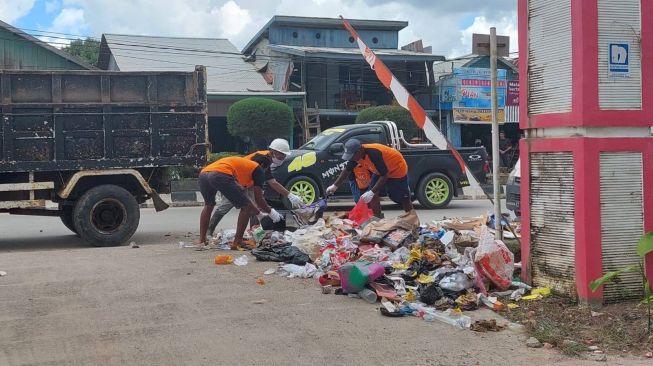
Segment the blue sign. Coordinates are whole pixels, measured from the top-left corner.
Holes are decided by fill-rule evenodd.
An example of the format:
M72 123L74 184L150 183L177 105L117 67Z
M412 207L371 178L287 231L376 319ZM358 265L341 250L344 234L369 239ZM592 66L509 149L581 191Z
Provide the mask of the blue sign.
M464 68L454 68L454 74L456 81L456 99L453 103L454 117L454 121L460 123L482 123L491 122L491 78L490 69L484 68ZM497 96L499 112L499 122L504 122L504 110L506 95L506 69L499 69L497 72Z
M611 43L607 46L609 47L608 52L608 77L629 77L629 43Z

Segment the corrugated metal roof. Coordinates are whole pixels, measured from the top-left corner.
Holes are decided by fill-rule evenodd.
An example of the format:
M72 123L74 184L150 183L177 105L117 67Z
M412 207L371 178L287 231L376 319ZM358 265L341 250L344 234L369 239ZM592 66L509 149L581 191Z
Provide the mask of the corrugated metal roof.
M272 86L268 84L260 73L256 71L253 65L244 61L244 58L233 44L227 39L209 38L187 38L108 34L103 34L102 41L100 67L104 69L116 69L122 71L193 71L196 65L207 66L207 93L273 91Z
M350 58L362 58L361 51L357 48L343 48L321 47L300 46L282 45L269 45L270 49L279 52L305 57L327 57ZM444 56L394 49L374 49L375 54L385 60L399 60L422 61L439 61L444 60Z

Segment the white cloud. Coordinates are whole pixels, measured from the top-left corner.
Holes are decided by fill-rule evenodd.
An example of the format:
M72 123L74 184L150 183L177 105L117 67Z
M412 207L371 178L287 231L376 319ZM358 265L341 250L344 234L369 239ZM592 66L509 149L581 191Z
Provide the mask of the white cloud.
M230 38L239 34L251 23L251 17L248 10L241 8L234 0L230 0L222 5L217 12L219 16L223 35L227 38Z
M227 37L239 48L243 47L273 15L286 15L328 17L337 18L340 14L347 18L401 20L409 21L409 26L398 34L400 46L422 38L426 46L432 46L435 54L453 56L471 53L471 32L487 33L491 25L496 26L499 34L511 36L512 50L517 48L516 31L516 5L514 0L469 0L462 2L455 1L415 0L392 1L384 0L306 0L299 6L296 0L267 1L263 0L172 0L128 0L114 1L109 5L106 0L61 0L65 8L83 9L83 21L87 28L77 27L97 37L104 33L116 33L192 37ZM471 25L465 28L461 24L469 24L469 19L475 19ZM73 26L69 26L67 32L72 33Z
M63 8L61 11L53 21L49 31L57 32L75 34L83 34L88 27L85 20L85 14L84 9L78 8Z
M491 22L484 16L476 16L472 25L461 31L460 42L460 47L456 48L451 51L451 56L458 56L471 53L472 49L472 33L489 34L491 27L496 27L497 35L510 36L510 52L514 52L518 50L518 40L517 19L516 12L510 17L503 17L497 21Z
M28 14L33 7L36 0L0 0L0 12L1 20L7 23L11 24L17 20Z
M46 1L45 4L45 9L47 13L53 13L59 9L60 7L60 2L56 0L51 0L53 1Z

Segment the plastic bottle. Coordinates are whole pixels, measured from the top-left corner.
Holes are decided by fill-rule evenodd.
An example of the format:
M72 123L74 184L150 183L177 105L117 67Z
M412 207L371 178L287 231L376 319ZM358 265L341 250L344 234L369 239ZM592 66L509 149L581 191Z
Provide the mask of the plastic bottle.
M449 324L456 327L460 329L465 329L471 327L471 317L461 314L457 314L448 310L449 311L444 312L438 311L434 309L423 307L425 308L420 309L424 312L422 318L426 321L432 322L436 320Z
M214 258L214 262L216 265L220 265L229 264L233 263L234 258L230 255L219 255Z
M378 298L377 294L373 291L367 288L365 288L357 293L363 299L369 303L372 304L376 303Z

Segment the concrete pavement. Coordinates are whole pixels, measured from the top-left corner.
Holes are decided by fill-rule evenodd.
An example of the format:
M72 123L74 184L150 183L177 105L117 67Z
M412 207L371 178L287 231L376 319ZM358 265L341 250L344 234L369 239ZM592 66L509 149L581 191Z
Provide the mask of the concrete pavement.
M213 265L214 251L197 252L191 249L180 249L176 242L194 240L199 208L174 208L161 213L143 209L140 229L133 239L140 247L93 248L87 246L63 227L56 218L27 217L0 215L0 269L9 273L0 279L0 365L380 365L389 364L412 365L573 365L589 363L567 358L552 350L525 348L523 334L507 330L492 334L458 331L446 324L425 322L417 318L387 318L380 315L377 306L343 296L322 294L316 281L265 276L265 286L256 284L256 278L276 264L251 261L246 267ZM420 212L423 221L445 216L474 215L485 212L490 203L460 201L447 210ZM477 319L497 316L489 310L468 313ZM640 361L611 358L610 364L633 365ZM223 222L231 227L235 222L235 211ZM388 216L399 213L386 211Z

